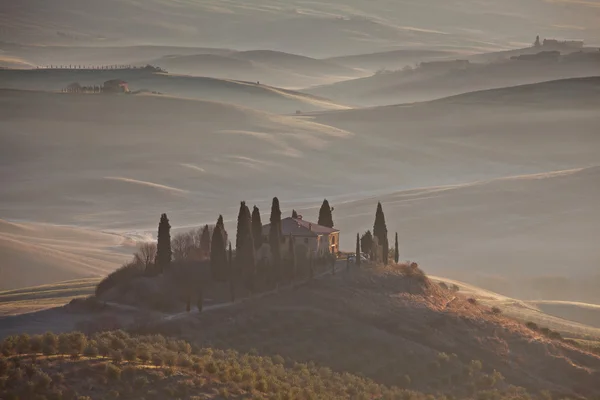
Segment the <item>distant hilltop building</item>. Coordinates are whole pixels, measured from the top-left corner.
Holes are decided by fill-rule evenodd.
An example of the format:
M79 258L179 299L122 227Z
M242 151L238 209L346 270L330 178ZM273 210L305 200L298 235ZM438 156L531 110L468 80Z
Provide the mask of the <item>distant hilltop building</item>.
M540 47L556 49L562 49L566 50L571 49L582 49L584 46L584 41L576 40L565 40L549 39L545 39L541 43L538 35L534 43L534 47Z
M122 80L117 79L113 79L105 82L104 83L102 91L105 93L127 93L129 92L128 83Z
M301 214L297 218L289 217L281 220L281 249L283 256L288 252L290 236L295 243L296 255L307 259L311 253L316 257L322 257L331 254L336 254L339 250L339 230L319 225L302 219ZM262 226L263 244L259 252L259 258L263 258L270 259L270 248L269 241L270 223Z

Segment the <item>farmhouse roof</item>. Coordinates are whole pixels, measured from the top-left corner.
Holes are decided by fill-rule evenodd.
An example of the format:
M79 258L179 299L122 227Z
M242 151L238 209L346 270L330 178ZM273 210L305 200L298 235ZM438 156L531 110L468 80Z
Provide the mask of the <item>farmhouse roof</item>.
M339 232L339 230L319 225L302 219L301 217L297 219L290 217L282 219L281 223L282 227L282 234L286 236L290 235L294 236L315 237L321 235L328 235L332 233ZM262 235L269 235L270 224L262 226Z

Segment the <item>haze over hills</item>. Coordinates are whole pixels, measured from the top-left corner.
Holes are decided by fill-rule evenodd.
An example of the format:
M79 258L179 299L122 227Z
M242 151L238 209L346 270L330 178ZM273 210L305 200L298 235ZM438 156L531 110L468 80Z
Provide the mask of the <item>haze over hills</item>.
M127 0L109 0L99 5L91 0L75 2L60 0L50 3L39 0L27 0L18 2L5 2L0 21L3 27L0 40L9 42L41 44L85 44L106 45L147 44L199 46L244 49L269 49L322 57L396 49L399 45L426 48L499 49L513 47L517 44L530 43L532 34L538 33L546 37L566 37L594 41L599 37L598 9L593 2L514 0L500 4L467 0L412 2L406 0L395 2L355 0L350 3L340 1L328 2L275 1L253 0L245 3L214 1L174 3L162 0L144 3Z
M319 97L291 90L287 90L255 82L248 82L214 78L167 74L144 69L82 70L40 69L33 70L0 70L0 87L7 89L19 89L53 91L58 92L75 82L85 86L101 86L105 81L113 79L125 80L132 91L160 92L162 94L180 97L218 101L250 107L276 113L289 114L298 110L311 111L334 109L345 109L349 107Z
M322 113L298 117L281 116L226 104L148 95L114 96L2 91L2 157L4 161L1 214L8 219L73 225L125 235L154 234L159 214L167 211L175 228L213 223L219 213L224 215L228 229L233 229L239 200L243 199L267 212L271 196L279 196L285 209L302 209L308 220L316 219L316 207L325 196L336 206L335 219L343 231L341 247L352 246L353 234L372 225L374 199L382 199L391 214L389 229L400 233L404 257L419 259L436 274L449 273L508 295L547 296L547 285L532 289L543 278L565 278L561 271L566 263L573 263L570 280L557 291L564 300L596 301L594 294L581 284L593 281L597 259L591 250L596 231L597 169L531 178L470 185L480 180L598 166L598 78L560 81L470 94L425 103ZM548 209L542 213L535 199L546 198ZM507 208L509 193L522 208ZM535 243L555 243L548 254ZM25 175L38 185L13 179ZM519 239L519 234L531 236L531 244ZM523 273L522 264L528 265L531 274ZM453 184L467 184L453 188L438 187ZM395 208L398 189L401 208ZM504 246L495 247L496 240L503 240ZM572 220L561 219L565 212Z
M297 55L280 52L261 50L234 52L226 55L208 54L201 54L181 56L177 55L171 55L148 61L148 64L155 65L165 69L172 73L240 80L258 81L272 85L287 87L300 87L344 80L354 77L367 75L366 73L342 66L335 63Z
M596 398L600 393L600 254L596 249L600 231L600 6L594 1L558 0L509 0L502 2L471 0L341 0L309 2L301 0L21 0L0 2L0 399L238 399L535 400Z
M445 60L445 63L423 63L414 68L378 73L371 76L305 89L306 92L347 103L364 106L383 105L419 101L425 101L472 91L496 88L568 78L595 76L600 67L600 51L580 51L573 49L571 53L561 55L542 48L537 48L538 57L518 59L503 58L490 63L471 63L467 60ZM529 50L522 53L530 54Z

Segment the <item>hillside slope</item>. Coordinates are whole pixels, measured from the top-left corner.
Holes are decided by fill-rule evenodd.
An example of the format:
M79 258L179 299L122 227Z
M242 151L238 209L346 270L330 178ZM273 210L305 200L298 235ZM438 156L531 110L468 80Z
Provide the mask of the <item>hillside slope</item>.
M597 76L600 65L600 51L585 53L579 52L548 59L541 59L537 61L511 60L502 60L487 64L470 64L466 66L438 65L419 66L413 69L381 73L372 76L305 89L310 93L353 104L365 106L382 105L430 100L469 92L562 79Z
M131 247L126 246L127 242L125 238L120 236L82 229L32 223L12 223L0 219L0 254L2 254L2 279L0 283L0 289L18 288L76 278L106 275L130 257Z
M321 57L387 50L405 44L427 48L506 48L533 43L536 31L543 32L549 37L571 37L594 41L600 36L597 24L598 9L593 2L508 1L501 4L466 0L430 1L419 3L403 0L397 2L356 0L350 4L339 0L333 2L275 1L254 0L242 3L215 1L173 3L165 0L154 0L151 5L131 0L106 0L101 8L92 0L77 1L56 0L51 3L40 0L24 0L17 3L6 4L0 23L4 27L0 36L2 41L42 44L72 44L121 45L135 43L169 44L234 48L263 48ZM507 14L507 9L520 11Z
M308 57L281 52L261 50L233 52L225 55L211 54L183 55L170 55L144 62L153 65L157 65L171 73L248 81L257 82L275 86L296 88L339 81L365 75L364 73L329 62Z
M60 91L75 81L85 86L101 85L106 81L112 79L120 79L128 82L130 90L135 91L143 90L159 92L171 96L226 102L277 113L290 114L298 110L311 111L349 108L325 99L295 91L286 90L254 82L248 82L202 77L196 77L181 75L173 75L137 69L138 70L0 70L0 88L26 90Z
M479 360L486 372L498 371L505 377L506 383L522 386L531 391L547 390L565 395L577 393L585 397L597 394L598 388L595 383L600 373L600 357L582 351L561 342L549 340L507 318L493 314L488 307L472 304L459 294L444 290L417 275L409 275L403 266L375 270L367 269L340 272L332 277L303 285L291 290L183 319L147 324L140 332L161 332L185 338L199 345L211 344L244 352L254 348L261 354L276 355L302 361L310 361L340 371L363 374L377 381L392 384L408 381L405 375L410 375L410 388L467 397L468 378L460 373L474 360Z

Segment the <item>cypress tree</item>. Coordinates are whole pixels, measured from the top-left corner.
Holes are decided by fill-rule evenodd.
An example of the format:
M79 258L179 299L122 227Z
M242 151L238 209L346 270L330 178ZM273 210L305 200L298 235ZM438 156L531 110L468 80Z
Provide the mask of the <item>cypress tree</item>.
M242 249L246 238L251 229L251 217L248 208L243 200L240 205L237 222L236 247L236 258L239 266L242 253Z
M223 236L223 239L224 247L228 241L228 235L226 230L225 229L222 215L219 215L217 223L216 222L216 227L219 227Z
M292 212L292 218L294 219L298 219L298 215L295 209Z
M389 244L387 236L384 240L383 245L383 250L382 260L384 264L384 265L388 265L389 261Z
M361 262L360 249L360 242L359 235L357 232L356 241L356 257L355 262L357 266L360 266Z
M290 261L291 278L294 282L296 278L296 257L295 250L294 239L291 233L289 235L289 248L288 250Z
M387 235L387 229L385 221L385 217L383 211L382 206L380 202L378 202L375 219L374 226L373 235L377 238L377 242L382 248L382 261L386 266L388 262L388 257L389 245Z
M171 227L168 220L167 215L163 213L160 219L158 230L157 251L155 259L155 263L159 272L163 272L169 268L171 261L172 256L171 245L170 229Z
M227 263L227 259L226 255L224 237L221 226L217 223L213 231L211 246L210 268L212 278L217 281L223 281L228 278ZM218 217L222 222L222 216Z
M251 219L252 230L252 234L254 242L254 246L255 250L259 250L263 243L262 228L262 223L261 219L260 212L257 206L254 206Z
M229 242L228 267L228 273L230 290L231 302L235 302L235 284L233 272L233 254L232 249L231 242Z
M272 203L270 222L269 240L272 257L272 277L276 282L280 279L281 257L281 236L282 232L281 221L281 212L278 198L274 196Z
M200 248L203 258L208 258L210 255L211 242L210 229L208 225L205 225L202 231L200 241Z
M363 234L360 240L360 243L362 252L371 256L372 252L373 242L373 237L370 230L369 230Z
M252 235L250 229L248 231L242 245L241 254L241 271L246 287L251 294L254 292L254 283L256 263L255 260L255 253Z
M319 225L331 228L333 228L334 224L333 225L332 213L333 209L329 204L326 198L323 202L321 207L319 211L318 224Z
M398 263L399 259L399 254L398 239L398 235L396 231L395 236L395 245L394 260L396 264Z

